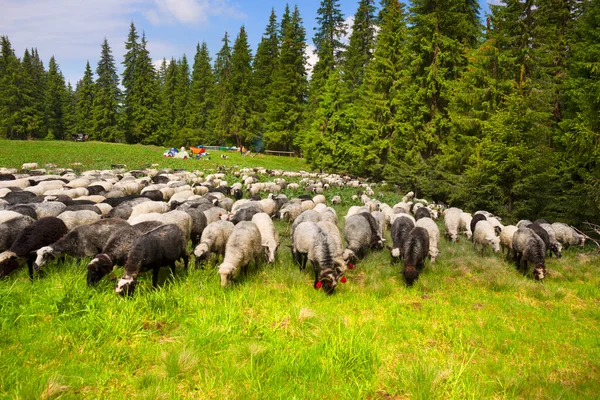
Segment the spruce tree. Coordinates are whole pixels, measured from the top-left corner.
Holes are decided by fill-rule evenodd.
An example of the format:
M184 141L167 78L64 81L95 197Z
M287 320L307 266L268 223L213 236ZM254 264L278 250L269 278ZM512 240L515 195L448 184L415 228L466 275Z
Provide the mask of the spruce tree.
M189 96L187 118L187 127L190 133L189 138L190 144L219 144L212 141L211 122L210 116L214 107L214 77L211 65L211 60L206 42L203 42L201 46L197 44L196 54L194 58L191 87Z
M216 138L220 144L224 144L227 139L231 137L232 129L231 122L234 110L234 103L232 81L231 49L229 43L229 37L227 32L222 40L223 46L217 54L214 68L216 81L215 84L215 94L217 101L215 102L214 129Z
M351 94L357 92L363 81L367 66L372 57L375 44L375 34L376 20L374 0L360 0L358 9L354 16L354 19L347 49L344 56L344 60L342 65L343 73L343 78Z
M139 37L133 22L131 22L128 37L125 46L126 51L123 62L124 69L121 82L124 88L122 97L123 101L122 110L123 114L123 127L125 134L128 143L135 143L136 141L133 136L132 116L135 105L132 104L132 98L136 95L133 89L137 76L138 55L140 50L140 45L138 42Z
M22 114L23 100L20 91L20 61L16 56L7 35L0 38L1 43L0 58L0 137L11 139L26 139L25 132L23 131Z
M91 137L93 132L93 108L95 93L95 88L92 70L88 60L86 63L85 73L82 79L78 84L76 92L77 92L77 100L75 114L76 128L76 132Z
M256 136L260 137L264 134L266 127L266 104L272 90L272 82L279 52L279 38L278 25L274 10L272 9L268 24L257 49L253 65L252 88L253 105L252 124Z
M273 79L273 89L268 100L266 116L267 126L264 136L264 144L266 148L289 151L298 149L304 140L301 134L304 123L303 116L305 108L308 89L307 75L305 67L306 61L305 51L306 47L305 36L305 31L299 11L296 6L292 14L287 5L280 25L282 30L280 51Z
M242 26L234 44L231 60L231 84L234 106L231 121L231 131L234 137L235 142L238 147L244 146L248 147L254 140L254 131L251 126L253 105L251 89L252 79L252 56L246 32L244 26Z
M179 72L178 64L173 57L166 68L163 87L161 96L164 107L163 111L164 115L163 116L166 130L163 136L165 136L165 140L169 140L174 135L175 129L175 122L178 117L177 99L178 95L177 90L178 90Z
M22 118L21 120L23 125L20 129L23 133L25 137L36 138L43 138L45 135L45 109L44 94L45 88L41 86L38 74L38 67L34 52L30 53L26 48L21 64L21 77L20 88L23 104L21 111Z
M97 140L116 142L123 142L124 136L118 125L119 119L119 107L121 95L119 87L119 81L111 49L105 37L101 47L101 56L96 69L96 73L98 77L96 83L96 93L94 98L93 113L93 134L91 138Z
M69 94L65 85L64 78L53 55L49 62L48 69L46 95L46 120L48 131L46 138L53 139L65 139L68 125L67 116L69 112L70 104Z
M177 115L175 121L175 131L178 132L182 130L185 126L188 118L187 111L187 105L189 97L189 92L191 84L190 69L186 55L184 54L182 58L178 62L178 75L176 95L176 101Z
M313 28L317 31L313 37L313 41L315 48L315 54L319 57L313 68L310 85L311 95L313 99L312 103L315 103L320 90L324 87L329 75L336 69L341 60L341 54L344 49L344 45L341 40L346 33L346 28L344 18L340 8L339 0L321 0L320 6L317 11L317 27Z

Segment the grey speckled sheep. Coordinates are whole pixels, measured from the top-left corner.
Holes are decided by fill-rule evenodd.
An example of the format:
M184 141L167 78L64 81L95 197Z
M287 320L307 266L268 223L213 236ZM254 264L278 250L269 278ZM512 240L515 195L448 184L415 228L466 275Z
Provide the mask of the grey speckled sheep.
M557 245L550 242L550 236L547 230L538 223L536 222L528 226L531 229L541 238L544 243L547 253L548 251L550 258L554 252L557 258L561 258L562 256L561 252L559 251Z
M86 210L81 210L79 211L65 211L58 215L57 218L62 219L65 224L69 230L81 225L87 225L100 220L100 215L94 211Z
M211 254L222 255L224 256L227 242L234 228L234 224L229 221L216 221L207 225L202 234L200 242L194 249L194 254L196 257L196 267L203 261L207 261Z
M541 223L540 226L544 229L545 229L548 234L549 238L550 246L551 251L555 253L558 258L558 254L562 254L562 247L561 243L557 240L555 231L551 224L547 223Z
M384 240L379 236L377 223L370 213L364 212L349 216L346 220L344 228L344 237L348 245L344 253L344 259L347 261L363 257L367 249L371 248L376 249L382 249Z
M26 216L21 216L11 219L6 222L0 224L0 253L10 248L14 242L16 238L21 232L24 229L35 222L33 218Z
M174 224L162 225L135 239L132 248L128 254L127 260L125 264L125 275L119 280L115 290L118 294L133 294L139 273L152 270L152 284L155 288L158 283L158 276L160 268L164 266L169 266L174 275L176 261L183 259L185 268L187 269L188 261L188 256L186 250L187 240L179 227Z
M545 259L545 246L541 238L532 230L526 227L520 227L515 233L512 241L516 264L517 269L522 270L524 275L528 273L527 262L534 264L533 276L537 280L541 280L546 276Z
M348 264L343 258L343 243L342 239L341 234L337 225L329 221L322 220L316 224L322 229L329 234L330 240L332 246L334 262L339 273L344 273L348 268L353 269L353 264L348 265Z
M129 225L126 221L119 219L107 219L97 221L91 224L78 226L71 230L66 235L56 242L48 246L45 246L37 250L34 266L35 271L42 268L48 261L66 255L78 258L89 257L93 257L101 251L114 231Z
M336 268L334 260L334 249L329 234L320 227L314 222L307 221L298 225L292 238L292 254L294 261L298 263L301 269L305 269L307 261L311 262L314 272L314 289L323 288L326 294L332 294L337 286L340 275L340 271Z
M304 211L294 219L291 229L291 237L293 237L295 230L299 224L309 221L316 223L322 220L322 214L317 211L311 210Z
M412 286L415 280L417 280L420 273L424 267L425 260L429 251L429 234L425 228L421 227L414 227L409 233L404 243L403 251L404 259L404 266L403 275L408 286Z
M581 235L568 225L563 223L553 223L551 227L555 230L555 234L557 241L561 242L567 249L570 246L581 245L579 246L583 247L585 243L585 236Z
M218 269L221 280L221 286L226 287L230 281L236 278L240 270L246 271L249 263L252 261L257 265L263 252L261 236L257 226L253 222L243 221L236 225L227 242L224 259Z
M103 277L111 272L115 266L125 264L128 254L132 247L135 240L140 236L162 225L162 223L157 221L148 221L133 226L127 225L114 231L109 238L101 253L96 255L94 259L88 264L87 282L89 286L96 285Z

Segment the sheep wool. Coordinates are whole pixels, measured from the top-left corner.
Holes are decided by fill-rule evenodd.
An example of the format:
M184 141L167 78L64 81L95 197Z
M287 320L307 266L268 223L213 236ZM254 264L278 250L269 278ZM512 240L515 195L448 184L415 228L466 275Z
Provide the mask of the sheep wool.
M424 217L418 220L417 219L415 226L425 228L429 235L429 255L433 263L439 254L439 250L438 247L440 235L439 229L436 224L430 217Z
M196 259L196 266L198 266L202 260L206 261L212 253L217 255L217 256L225 254L226 245L229 238L234 229L234 225L232 222L219 220L208 224L202 233L200 243L195 247L194 252Z
M476 249L477 244L481 245L481 250L482 256L485 252L486 247L491 247L495 253L500 252L500 239L496 236L494 228L491 223L486 220L482 220L477 223L475 232L472 238L473 240L473 248ZM474 221L477 216L477 214L474 218Z
M271 218L267 213L258 213L253 216L251 221L257 225L261 235L263 248L264 248L266 257L269 263L274 262L277 253L277 249L280 243L278 235Z
M243 221L236 225L227 242L224 258L222 264L218 266L218 271L221 278L221 286L226 287L228 283L235 279L241 269L247 269L248 264L252 261L257 265L262 253L263 255L261 234L257 226L253 222Z

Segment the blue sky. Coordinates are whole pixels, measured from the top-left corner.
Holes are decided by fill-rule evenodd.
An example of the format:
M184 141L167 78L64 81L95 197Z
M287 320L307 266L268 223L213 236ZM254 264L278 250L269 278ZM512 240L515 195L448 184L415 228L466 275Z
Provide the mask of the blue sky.
M28 0L2 0L2 12L0 16L0 34L8 36L19 58L27 47L36 47L46 66L50 57L54 55L66 79L74 85L82 77L86 61L95 69L104 37L108 39L120 73L123 69L121 64L130 21L134 22L139 32L145 31L151 56L157 64L164 58L180 58L185 52L191 65L195 52L195 47L198 42L206 41L212 57L220 49L225 30L234 41L241 25L245 26L254 53L268 22L271 8L275 9L278 19L282 15L286 2L273 0ZM299 0L295 2L290 1L290 6L298 5L307 33L308 44L312 44L313 29L320 0ZM358 0L341 0L341 8L346 18L351 18L357 8ZM480 0L483 16L488 10L488 2L497 4L498 0Z

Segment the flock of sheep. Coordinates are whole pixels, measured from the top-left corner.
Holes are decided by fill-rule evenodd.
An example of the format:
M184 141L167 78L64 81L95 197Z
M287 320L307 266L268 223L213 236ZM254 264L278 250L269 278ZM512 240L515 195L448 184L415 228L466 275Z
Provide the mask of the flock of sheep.
M435 220L443 214L446 236L451 241L458 241L460 232L473 240L473 246L490 247L496 252L506 248L526 273L528 262L534 265L533 276L542 280L546 274L544 261L547 250L560 257L562 245L583 245L585 238L568 225L543 221L520 221L517 226L503 226L499 218L481 210L472 216L457 208L448 208L419 199L411 191L392 207L376 199L371 185L347 176L246 168L214 173L148 169L129 171L121 170L87 171L79 175L70 170L56 169L49 172L34 165L23 165L22 172L0 168L0 277L4 277L26 264L31 278L50 261L67 255L77 258L89 258L87 285L95 285L118 266L124 266L124 275L118 281L114 291L120 294L133 294L140 273L152 270L152 284L156 287L160 268L169 266L174 274L176 262L182 260L186 269L192 252L197 267L204 267L212 258L219 262L218 271L223 287L246 271L251 262L257 269L265 259L269 263L276 261L280 240L272 219L281 219L290 223L292 258L303 270L309 260L314 270L314 287L331 295L340 282L346 282L345 273L370 250L384 250L385 232L390 229L392 244L388 247L393 261L404 260L402 273L407 284L413 285L428 258L434 262L439 253L440 232ZM339 219L334 208L327 206L326 191L334 187L351 187L358 192L352 199L363 204L349 207L342 232L338 227ZM312 193L290 198L280 192L286 190ZM330 203L341 203L340 196L331 196ZM238 181L230 185L226 179ZM188 250L190 240L193 251Z

